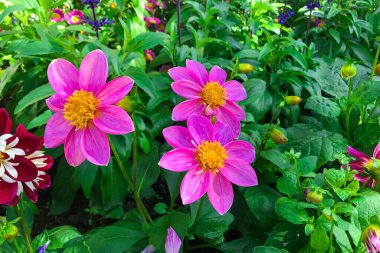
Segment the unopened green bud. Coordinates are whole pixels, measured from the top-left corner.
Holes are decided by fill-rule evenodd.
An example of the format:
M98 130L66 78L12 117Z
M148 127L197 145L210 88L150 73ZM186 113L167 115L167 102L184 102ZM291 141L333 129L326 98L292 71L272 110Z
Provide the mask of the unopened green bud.
M275 143L279 144L283 144L287 142L288 140L286 136L277 128L273 128L275 129L272 129L270 133L270 137Z
M239 73L249 74L247 73L251 72L254 68L255 67L250 64L246 63L245 63L241 63L241 65L240 63L238 67Z
M129 113L131 113L133 110L133 101L131 100L129 96L127 96L125 97L116 104L116 105L120 107Z
M17 238L18 233L18 229L15 225L11 224L8 224L5 228L2 233L3 234L3 238L7 241L9 241L15 238L16 236Z
M380 63L375 66L375 71L376 75L380 76Z
M306 189L304 192L305 197L306 201L313 203L317 203L316 204L322 201L323 199L323 194L321 193L317 190L310 189Z
M299 97L297 96L286 96L284 99L285 103L288 105L297 105L303 100Z
M347 80L352 78L356 76L356 66L355 68L354 64L346 64L341 68L340 73L341 77Z

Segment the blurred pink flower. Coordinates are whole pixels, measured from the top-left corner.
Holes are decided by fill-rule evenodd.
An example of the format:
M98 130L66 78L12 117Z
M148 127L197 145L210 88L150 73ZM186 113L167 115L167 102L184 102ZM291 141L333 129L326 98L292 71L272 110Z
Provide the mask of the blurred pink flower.
M356 169L357 173L354 177L359 181L362 183L367 183L369 186L374 187L376 183L376 181L375 180L371 178L371 172L372 172L379 169L380 168L375 168L374 163L375 163L374 159L380 159L380 143L378 143L373 153L373 159L369 156L349 146L347 148L347 152L352 156L358 159L349 163L351 171Z
M245 111L235 103L245 99L247 96L246 92L242 84L234 80L226 81L227 75L225 71L218 66L214 66L208 74L204 66L197 61L187 60L186 67L175 67L169 70L169 74L174 81L172 88L174 92L188 100L177 105L173 110L172 119L175 121L181 121L186 120L191 114L200 114L210 117L215 116L216 120L226 124L231 128L234 134L234 138L238 137L240 133L240 120L245 120Z
M370 253L376 253L380 252L380 228L376 225L371 224L364 230L363 235L363 240L365 244L367 252Z
M166 153L159 162L160 166L168 170L176 172L188 171L183 180L181 185L180 192L183 204L189 204L199 199L207 192L211 203L218 213L222 215L229 210L233 202L233 190L231 182L240 186L254 186L258 184L256 174L250 165L254 161L255 153L254 147L250 143L243 141L233 141L233 134L230 128L221 122L217 122L213 125L210 119L200 115L193 115L188 118L187 124L188 128L177 126L168 127L162 131L166 141L175 149Z
M155 24L156 31L163 32L165 31L166 27L166 23L162 22L159 22L161 23Z
M66 19L67 23L71 24L72 25L77 25L83 22L84 16L83 12L78 10L73 10L67 14Z
M108 75L108 63L105 54L100 50L96 50L89 53L82 62L78 71L74 65L63 59L57 59L51 62L48 68L48 79L56 94L49 98L46 102L48 106L55 114L51 117L46 126L45 133L45 146L48 148L54 148L64 143L64 150L67 161L71 166L78 166L86 159L97 165L107 165L110 158L110 148L106 133L117 135L125 134L133 131L134 127L133 123L129 115L122 109L114 105L124 98L130 91L134 82L130 77L123 76L106 83Z
M62 10L58 8L56 8L53 12L52 16L51 17L51 21L56 22L62 22L60 21L64 20L65 16Z
M161 20L155 17L145 17L144 20L146 24L147 27L150 27L152 25L156 25L160 23L161 21Z
M180 250L182 242L181 240L175 231L172 227L169 227L167 231L167 234L165 244L165 253L178 253Z
M160 5L159 4L158 1L154 0L148 0L146 6L145 4L145 9L150 12L154 12L156 7Z
M152 62L156 56L156 54L151 50L147 50L143 51L145 52L145 58L147 61Z

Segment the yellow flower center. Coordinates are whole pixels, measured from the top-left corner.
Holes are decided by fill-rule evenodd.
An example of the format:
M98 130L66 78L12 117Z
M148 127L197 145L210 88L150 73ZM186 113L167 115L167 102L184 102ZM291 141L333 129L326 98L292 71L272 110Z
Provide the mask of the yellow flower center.
M89 122L90 122L94 119L97 108L99 101L94 97L92 92L81 90L77 90L68 98L64 106L63 113L66 120L72 125L79 129L87 127Z
M0 153L0 162L5 158L4 154L1 152Z
M53 19L59 19L62 17L57 13L53 13L52 16Z
M214 174L218 172L219 172L220 167L221 169L224 165L224 161L228 158L226 149L222 146L220 142L216 141L208 141L201 143L197 148L196 160L198 161L200 165L202 170L205 172L211 170Z
M77 23L80 22L80 18L77 16L72 16L71 20L73 23Z
M215 109L219 107L224 105L227 98L227 93L226 89L221 86L218 82L208 82L205 86L200 93L200 97L202 98L203 103L204 103L213 109Z
M370 160L363 165L364 167L370 171L374 170L376 169L374 165L374 161L372 159Z
M148 7L151 9L154 8L154 4L152 3L148 3Z

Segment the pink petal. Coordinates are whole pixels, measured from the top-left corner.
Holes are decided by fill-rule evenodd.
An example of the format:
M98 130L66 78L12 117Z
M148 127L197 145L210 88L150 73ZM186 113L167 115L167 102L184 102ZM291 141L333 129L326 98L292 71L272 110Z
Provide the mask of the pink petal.
M185 98L189 98L192 99L196 98L200 98L201 87L197 84L193 82L186 80L178 80L180 81L175 81L171 86L174 92L179 95Z
M70 131L73 127L69 125L69 124L64 118L62 113L58 112L51 117L47 123L45 130L44 139L44 146L47 148L53 148L58 146L62 144L65 140Z
M227 91L227 99L235 102L241 101L247 98L247 95L245 90L242 84L234 80L232 80L227 82L222 85Z
M370 159L370 156L367 155L349 146L347 146L347 150L348 154L361 160L366 160Z
M233 190L232 185L229 180L228 180L220 173L216 173L215 175L211 175L210 184L208 190L208 196L210 201L212 205L215 209L220 215L224 215L231 207L233 202L234 194Z
M255 157L255 150L253 146L249 143L245 141L238 140L229 143L223 147L227 150L227 152L228 158L233 159L239 159L244 161L248 163L249 164L253 162Z
M99 107L95 118L93 122L100 130L106 133L118 135L130 133L130 132L134 131L134 125L130 117L127 112L120 108L116 106L112 105L107 105Z
M196 61L190 60L186 60L186 67L189 74L191 78L196 80L196 83L202 84L202 86L206 84L208 80L208 74L204 66L200 63Z
M75 167L81 164L85 159L85 157L82 151L82 142L84 130L77 130L73 128L68 135L65 141L64 147L64 151L66 159L69 165Z
M188 70L184 67L175 67L168 70L168 72L169 76L175 81L184 80L186 80L197 83L198 81L199 80L195 79L189 75Z
M192 138L188 129L184 127L178 126L170 126L172 127L165 128L163 131L163 135L168 144L174 148L195 148L195 144L192 140Z
M233 133L234 138L236 138L239 136L240 132L240 122L238 116L239 115L236 115L226 108L220 106L218 114L216 116L217 121L219 121L229 126L231 129Z
M90 126L84 130L82 141L82 148L83 153L87 160L96 165L107 166L109 162L110 158L110 148L106 134L99 129L95 126Z
M218 121L214 124L214 140L218 141L223 145L224 145L232 141L234 136L232 135L234 135L230 127L227 125Z
M366 162L365 161L357 160L358 161L353 161L349 163L350 167L350 170L355 170L362 171L362 169L364 166ZM341 166L344 168L345 168L345 165Z
M64 106L65 102L66 104L66 99L60 95L59 94L55 94L46 100L46 103L49 109L54 112L60 112L63 110Z
M182 121L186 120L193 114L201 114L205 106L201 103L201 99L191 99L180 103L174 107L172 114L172 120L175 121Z
M91 91L95 93L103 87L106 82L108 75L108 64L106 56L101 50L95 50L86 55L86 56L82 62L80 67L79 76L79 81L81 88L87 91Z
M182 242L181 240L175 231L172 227L169 227L168 229L166 238L165 243L165 253L179 253L181 246Z
M180 193L183 204L189 204L194 202L201 198L206 192L209 186L210 178L210 172L204 172L198 167L195 168L191 170L189 170L183 179L180 189Z
M245 112L241 107L234 102L227 100L224 106L222 106L226 108L234 114L240 119L238 120L245 120L246 117Z
M257 177L255 172L250 165L246 162L239 159L232 159L228 158L224 163L224 167L220 169L220 171L228 180L237 185L242 186L256 186L258 183Z
M200 144L205 141L210 141L214 140L213 127L211 120L203 116L199 115L193 115L187 120L188 129L196 144Z
M217 82L221 85L225 83L227 76L226 72L218 66L215 66L211 69L209 77L209 82Z
M375 148L373 153L373 157L376 159L380 159L380 141Z
M47 71L49 82L55 92L64 97L68 97L70 95L76 90L80 90L79 79L79 73L73 64L63 59L56 59L51 62L49 66Z
M118 102L122 99L129 93L133 86L134 82L130 77L125 76L121 76L121 77L115 79L107 83L101 91L100 89L96 96L100 101L100 105L112 105Z
M178 148L180 149L175 149L164 154L163 156L158 163L161 167L171 171L177 172L181 172L189 170L193 168L198 165L198 162L195 160L196 152L192 150L184 148Z

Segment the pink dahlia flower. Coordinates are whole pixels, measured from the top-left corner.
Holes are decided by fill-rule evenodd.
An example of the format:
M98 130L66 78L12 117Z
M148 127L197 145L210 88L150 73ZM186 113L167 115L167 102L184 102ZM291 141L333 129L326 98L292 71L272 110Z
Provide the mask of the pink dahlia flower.
M156 56L156 54L151 50L147 50L143 51L145 52L145 58L147 61L152 62Z
M165 243L165 252L168 253L178 253L180 250L182 242L181 240L175 231L172 227L169 227L167 231L167 235Z
M150 27L152 25L156 25L160 23L161 21L161 20L155 17L145 17L144 20L146 24L147 27Z
M243 109L235 103L245 99L247 95L242 84L234 80L226 81L227 74L224 70L215 65L208 74L204 66L197 61L187 60L186 67L175 67L169 70L169 74L174 81L172 85L174 92L188 100L177 105L173 110L172 119L175 121L180 121L187 120L191 114L198 114L210 117L215 116L216 120L228 125L232 129L234 138L238 137L240 133L240 120L245 120L245 113Z
M257 185L257 179L255 171L251 168L250 164L254 161L255 152L254 148L250 143L243 141L233 141L233 134L229 127L221 122L217 122L213 125L209 119L203 116L197 115L193 115L188 118L187 124L188 128L178 126L174 126L164 129L163 134L166 140L174 149L166 153L159 162L160 166L168 170L176 172L188 171L183 180L181 185L180 192L183 204L189 204L199 199L207 192L211 203L218 213L223 214L229 210L233 202L233 190L231 182L240 186L253 186Z
M145 4L145 9L150 12L154 12L156 7L160 5L159 4L158 1L154 0L148 0L146 6Z
M134 130L134 126L129 114L115 104L124 98L130 91L134 82L130 77L123 76L106 83L108 75L108 63L105 55L101 50L96 50L89 53L82 62L78 71L73 64L63 59L57 59L51 62L48 68L48 79L56 94L49 98L46 102L49 108L55 113L47 123L45 131L45 147L50 148L56 147L64 143L64 150L67 161L71 166L78 166L86 159L97 165L107 165L110 158L110 147L105 133L119 135L126 134Z
M0 204L16 205L23 191L29 199L36 203L38 196L37 189L45 189L51 186L50 176L45 172L53 165L53 159L49 156L45 155L40 149L43 143L42 139L27 131L22 124L17 127L15 135L10 134L12 123L7 112L1 108L0 113L0 180Z
M67 14L66 19L67 23L71 25L77 25L83 22L84 16L83 12L78 10L72 10Z
M363 233L363 240L365 244L367 252L368 253L379 253L380 251L380 228L377 226L372 224L368 226Z
M62 22L60 21L64 20L65 16L62 10L58 8L56 8L53 12L52 16L51 17L51 21L56 22Z
M373 158L361 152L356 150L353 148L349 146L347 148L347 152L352 156L358 159L354 161L351 161L349 165L351 170L357 170L357 174L353 177L362 183L367 183L369 186L374 187L376 183L377 182L373 179L372 179L371 175L375 170L379 170L380 168L376 168L375 165L375 159L379 160L380 158L380 143L378 143L378 144L374 150L373 154Z

